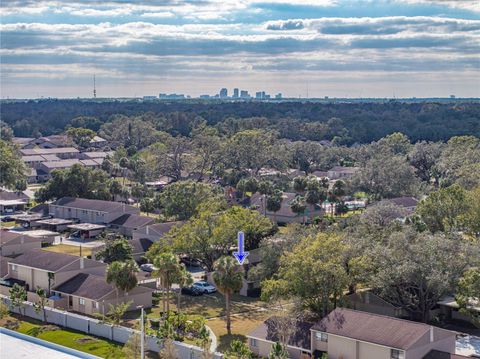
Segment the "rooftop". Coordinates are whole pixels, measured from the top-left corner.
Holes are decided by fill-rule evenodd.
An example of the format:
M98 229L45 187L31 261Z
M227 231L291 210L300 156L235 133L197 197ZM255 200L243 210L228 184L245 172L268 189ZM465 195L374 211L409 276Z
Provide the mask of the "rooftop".
M109 201L89 199L68 197L64 197L59 199L52 203L52 205L61 206L80 209L97 211L102 212L121 212L124 208L133 209L139 211L138 209L132 206L126 205L122 203Z
M399 206L406 207L415 207L418 203L419 201L413 197L399 197L395 198L389 199L389 201Z
M106 283L105 278L101 276L93 275L84 273L80 273L75 276L69 280L58 286L53 289L59 292L89 299L96 300L100 299L115 290L115 287L113 285Z
M134 239L129 241L130 246L131 245L133 249L133 253L136 254L145 253L150 248L153 243L151 240L145 238L141 238L139 239Z
M314 324L302 321L298 321L293 324L295 328L290 336L288 345L291 346L304 349L310 351L311 341L311 334L310 330ZM269 318L263 323L257 327L251 332L246 337L251 337L272 342L278 342L279 340L277 325L275 318Z
M424 335L429 332L432 327L429 325L365 312L343 308L337 308L319 322L312 327L313 330L364 341L398 349L407 350Z
M48 155L52 154L73 153L79 153L78 149L71 147L66 147L62 148L40 148L26 149L22 149L20 150L21 154L25 156L34 155Z
M67 227L71 229L78 230L86 230L86 231L103 229L107 227L106 226L98 224L86 223L79 223L75 224L69 225Z
M123 214L123 215L109 223L112 225L121 226L123 227L134 228L134 229L143 227L154 222L156 220L153 218L149 217L140 215L132 214Z
M80 259L78 256L71 255L49 251L45 251L40 249L34 250L28 251L21 255L13 259L9 260L10 263L14 263L20 265L34 268L52 272L55 272L68 265Z

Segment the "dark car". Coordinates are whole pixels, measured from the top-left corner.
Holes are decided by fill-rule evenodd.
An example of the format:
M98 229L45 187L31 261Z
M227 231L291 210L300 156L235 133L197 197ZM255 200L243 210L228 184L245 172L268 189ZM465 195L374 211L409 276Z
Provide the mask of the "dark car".
M4 222L11 222L15 220L15 218L10 216L5 216L1 218L1 221Z
M198 260L194 258L188 257L185 257L181 258L181 263L185 264L188 267L201 267L201 262Z
M203 291L193 286L188 286L190 287L185 287L181 289L181 293L185 295L195 296L199 296L203 295Z

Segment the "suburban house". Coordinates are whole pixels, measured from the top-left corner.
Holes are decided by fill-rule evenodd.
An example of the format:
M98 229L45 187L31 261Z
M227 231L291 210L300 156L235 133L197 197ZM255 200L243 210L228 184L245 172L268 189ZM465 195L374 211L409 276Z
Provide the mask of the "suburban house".
M320 321L314 324L299 322L289 338L287 349L291 358L297 359L305 355L310 355L317 358L325 354L331 359L424 359L455 358L456 333L429 325L390 317L342 308L337 308ZM268 358L272 344L279 341L277 326L269 319L247 335L250 349L257 355ZM443 356L431 356L438 352Z
M138 239L142 239L142 238L151 240L153 242L157 241L167 233L174 227L179 226L184 222L181 221L175 221L171 222L168 222L152 224L137 229L132 231L132 236L134 240Z
M328 353L328 359L422 359L433 350L451 354L455 354L456 333L426 324L343 308L337 308L319 322L314 325L311 330L311 349L313 354Z
M35 237L31 237L22 233L11 232L6 230L0 230L0 256L9 256L13 257L22 254L27 251L34 249L40 249L42 245L43 239Z
M34 138L22 137L13 137L12 140L12 142L20 148L25 148L23 147L30 145L28 144L34 140Z
M351 177L360 170L358 167L349 167L339 166L335 166L333 167L327 171L327 176L330 180L334 180L347 178Z
M130 238L133 236L133 232L139 228L143 228L154 223L155 219L152 217L144 216L130 213L126 213L115 219L109 223L110 228L123 235Z
M0 280L7 276L8 274L8 262L9 258L5 257L0 255Z
M279 342L279 334L278 325L275 317L273 317L268 319L247 335L249 345L251 350L256 356L265 357L269 357L269 353L271 352L272 344ZM301 321L296 321L291 323L291 333L288 339L287 350L289 354L289 358L298 359L302 357L302 355L311 356L311 328L314 324Z
M140 210L135 207L121 203L101 200L100 200L66 197L62 197L49 205L49 213L53 218L74 219L84 223L99 224L106 225L125 214L139 214Z
M2 190L0 192L0 214L11 214L17 211L25 210L25 208L28 204L30 200L29 196L22 192L14 192Z
M468 322L474 324L471 317L459 312L460 307L456 301L454 296L446 296L440 300L437 304L439 308L439 314L448 322L452 320L458 320ZM472 298L469 302L469 309L470 309L480 314L480 303Z
M137 286L128 293L120 291L117 297L117 291L114 285L106 283L104 276L86 273L78 273L72 278L53 288L52 292L57 299L56 307L71 311L92 315L95 313L107 313L109 310L109 305L114 305L118 303L126 303L132 301L128 310L135 310L139 305L149 309L152 305L152 297L153 289L142 286Z
M28 143L24 144L23 148L32 149L38 147L44 149L58 148L70 146L71 142L67 135L52 135L50 136L40 137L35 139L31 139Z
M417 205L419 201L415 198L413 197L398 197L396 198L392 198L387 200L392 203L405 209L408 216L414 213Z
M90 141L89 144L91 147L100 148L104 147L104 146L108 145L108 141L105 139L99 136L95 135Z
M283 198L280 210L276 212L267 211L265 197L259 193L254 193L250 199L250 206L255 208L262 214L263 214L274 222L279 223L297 223L310 222L315 216L323 216L324 212L320 205L314 205L313 209L308 205L306 209L304 215L294 213L291 208L290 205L297 195L294 193L284 192L282 195Z
M37 287L47 290L50 306L91 315L96 312L109 311L108 304L113 304L132 301L130 309L135 309L138 305L142 305L146 308L151 307L153 290L139 286L128 293L121 292L117 293L116 288L105 281L106 264L82 257L42 250L31 250L13 259L8 259L8 275L0 283L0 293L7 295L11 285L15 283L23 284L27 288L29 300L35 300L36 296L34 292Z

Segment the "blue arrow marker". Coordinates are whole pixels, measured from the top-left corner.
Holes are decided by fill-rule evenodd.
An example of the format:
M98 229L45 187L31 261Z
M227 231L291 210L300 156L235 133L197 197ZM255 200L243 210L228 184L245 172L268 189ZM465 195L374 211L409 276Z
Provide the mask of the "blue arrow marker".
M246 259L249 254L249 252L245 252L244 249L244 233L240 231L239 230L237 239L238 241L238 252L233 252L234 257L235 257L240 265L242 265L245 259Z

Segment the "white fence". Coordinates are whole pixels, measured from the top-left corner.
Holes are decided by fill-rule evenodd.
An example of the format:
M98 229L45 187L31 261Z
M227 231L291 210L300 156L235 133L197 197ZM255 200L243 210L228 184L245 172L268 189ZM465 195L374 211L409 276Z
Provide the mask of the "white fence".
M111 325L92 318L52 308L45 307L46 317L46 322L88 334L124 344L134 332L139 332L129 328ZM174 342L178 355L178 359L200 359L203 350L199 347L179 342ZM6 305L10 306L10 310L15 313L21 314L39 320L43 320L43 315L42 311L36 313L31 302L25 302L21 309L11 307L9 298L1 294L0 298ZM145 339L145 348L151 351L158 352L162 349L157 337L147 335ZM215 353L213 358L220 359L224 356L220 353Z

